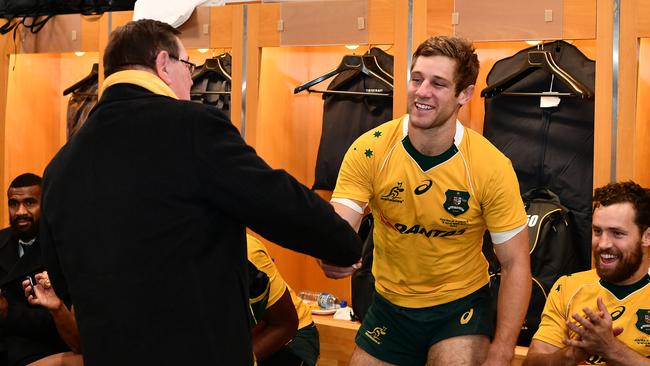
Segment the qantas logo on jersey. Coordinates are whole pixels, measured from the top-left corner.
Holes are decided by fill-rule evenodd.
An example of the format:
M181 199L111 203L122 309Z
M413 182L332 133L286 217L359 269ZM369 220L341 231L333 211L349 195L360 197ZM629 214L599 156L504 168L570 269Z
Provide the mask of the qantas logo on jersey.
M394 226L396 230L402 234L421 234L427 237L445 237L455 235L461 235L465 233L466 229L454 230L444 230L428 229L423 225L416 224L412 226L404 225L406 224L396 223Z
M465 191L452 190L448 190L445 192L446 200L443 205L446 211L455 216L461 215L466 212L469 208L468 202L470 197L469 193Z

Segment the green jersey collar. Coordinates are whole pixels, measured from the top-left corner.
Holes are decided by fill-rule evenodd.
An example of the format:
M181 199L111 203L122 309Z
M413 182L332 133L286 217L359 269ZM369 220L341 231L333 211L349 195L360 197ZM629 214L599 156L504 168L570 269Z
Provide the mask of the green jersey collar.
M616 285L605 281L601 279L599 281L601 285L615 295L619 300L623 299L634 292L642 288L650 282L650 275L646 274L643 278L635 283L628 285Z

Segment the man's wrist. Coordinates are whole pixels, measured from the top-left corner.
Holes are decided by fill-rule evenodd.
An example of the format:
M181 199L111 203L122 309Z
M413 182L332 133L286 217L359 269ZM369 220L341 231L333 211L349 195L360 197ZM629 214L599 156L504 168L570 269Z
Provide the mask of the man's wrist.
M612 362L617 361L620 363L625 358L625 354L629 347L617 339L614 339L614 342L609 345L603 353L602 357Z
M55 300L54 300L52 304L48 308L48 309L52 314L56 314L59 313L64 310L65 306L63 302L59 299Z
M587 356L586 352L582 349L578 347L572 346L568 346L562 349L565 361L564 365L565 364L570 365L575 365L585 360L586 360Z

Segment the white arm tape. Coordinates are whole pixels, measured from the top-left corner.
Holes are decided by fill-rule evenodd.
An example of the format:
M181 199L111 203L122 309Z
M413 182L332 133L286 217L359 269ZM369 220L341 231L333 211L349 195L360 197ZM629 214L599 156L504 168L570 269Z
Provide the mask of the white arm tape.
M363 207L360 206L355 202L349 199L345 198L333 198L329 201L331 202L335 202L343 205L349 208L362 215L364 214L365 207L367 206L367 203L364 204Z
M490 234L493 244L501 244L505 242L510 239L523 230L526 226L526 224L509 231L504 232L494 233L490 232Z

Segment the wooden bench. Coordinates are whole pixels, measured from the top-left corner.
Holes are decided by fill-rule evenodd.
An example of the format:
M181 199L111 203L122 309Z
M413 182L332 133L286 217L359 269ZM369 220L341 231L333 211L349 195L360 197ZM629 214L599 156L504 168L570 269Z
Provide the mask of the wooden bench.
M355 346L354 339L360 324L358 322L339 320L333 319L331 315L313 315L314 321L319 331L320 337L320 356L318 366L347 366ZM515 350L515 357L512 363L513 366L521 366L526 355L527 351L527 347L521 347L517 346Z

